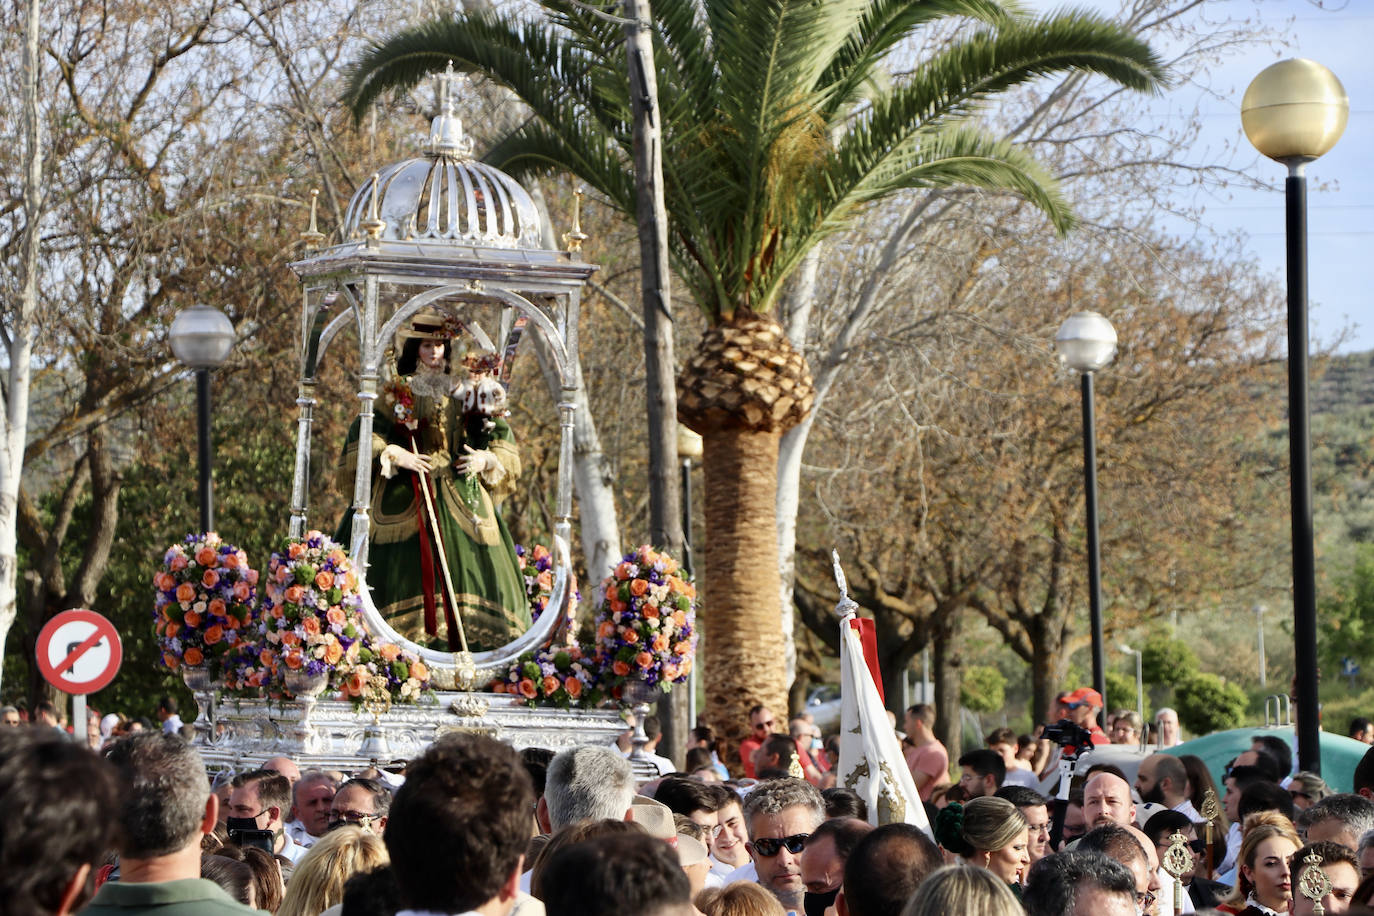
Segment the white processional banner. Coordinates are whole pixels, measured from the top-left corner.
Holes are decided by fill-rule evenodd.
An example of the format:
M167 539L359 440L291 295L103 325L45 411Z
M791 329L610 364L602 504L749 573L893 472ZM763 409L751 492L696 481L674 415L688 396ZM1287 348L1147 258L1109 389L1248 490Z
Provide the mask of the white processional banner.
M854 791L867 802L870 822L876 825L898 822L913 824L931 836L930 826L897 738L864 657L860 633L851 626L852 614L840 620L842 708L838 784Z

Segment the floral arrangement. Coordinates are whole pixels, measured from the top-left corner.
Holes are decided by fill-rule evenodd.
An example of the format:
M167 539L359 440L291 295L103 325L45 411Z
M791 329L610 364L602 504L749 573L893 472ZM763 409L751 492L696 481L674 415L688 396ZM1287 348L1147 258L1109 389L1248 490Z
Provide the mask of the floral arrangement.
M415 402L411 386L401 379L394 379L384 387L383 394L393 403L393 411L397 422L413 430L418 425L414 417Z
M386 677L388 691L394 700L402 702L418 702L423 696L432 693L431 675L427 667L415 652L390 643L372 646L369 637L365 637L353 661L347 657L337 670L338 686L344 698L359 704L366 698L371 679L380 674Z
M547 606L551 596L554 582L554 561L552 553L545 546L538 544L528 550L522 545L516 544L516 551L525 585L526 595L530 605L532 622L537 621ZM572 599L569 605L568 621L570 633L577 604L582 597L574 582Z
M625 555L612 574L599 585L596 624L596 654L611 696L619 698L625 682L636 679L661 686L665 692L685 680L692 668L695 650L695 587L679 573L678 564L670 557L644 545Z
M268 669L275 675L284 675L285 670L301 670L310 675L327 674L335 687L341 662L357 660L365 632L357 613L361 605L357 576L343 547L319 531L309 531L303 539L287 539L270 558L262 612L263 629L256 669ZM248 678L260 680L256 671Z
M605 696L599 682L599 672L593 658L588 657L578 645L562 646L548 646L522 654L509 668L505 677L494 682L491 689L496 692L510 694L528 706L551 705L566 709L572 706L595 707Z
M224 657L251 635L252 611L259 575L249 564L244 551L222 541L215 532L190 535L164 552L162 567L153 577L156 590L154 628L161 651L161 663L173 671L183 666L210 666L214 677Z

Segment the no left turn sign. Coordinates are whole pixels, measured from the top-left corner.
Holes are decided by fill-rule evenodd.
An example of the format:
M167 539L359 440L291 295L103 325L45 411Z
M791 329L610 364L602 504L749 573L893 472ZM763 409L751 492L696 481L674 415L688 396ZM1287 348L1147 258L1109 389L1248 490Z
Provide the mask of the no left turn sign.
M44 627L39 635L36 647L37 663L45 679L63 693L84 695L100 691L114 679L122 660L122 645L113 624L102 615L88 609L72 609L57 614Z

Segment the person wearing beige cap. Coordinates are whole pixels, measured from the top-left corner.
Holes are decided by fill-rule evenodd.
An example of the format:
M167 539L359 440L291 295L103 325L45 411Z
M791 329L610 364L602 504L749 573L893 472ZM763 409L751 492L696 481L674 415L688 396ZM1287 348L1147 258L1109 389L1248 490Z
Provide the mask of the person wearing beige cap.
M636 795L630 810L632 821L642 826L649 835L667 843L675 850L680 864L689 880L693 896L703 889L710 866L706 845L695 837L680 833L673 812L667 806L648 797Z

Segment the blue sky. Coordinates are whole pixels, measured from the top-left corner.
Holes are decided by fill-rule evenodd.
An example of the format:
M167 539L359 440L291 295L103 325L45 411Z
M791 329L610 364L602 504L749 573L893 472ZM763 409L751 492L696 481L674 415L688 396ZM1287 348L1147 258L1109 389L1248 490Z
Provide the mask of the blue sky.
M1180 85L1153 103L1160 112L1202 112L1202 128L1185 157L1192 162L1218 159L1266 184L1269 190L1234 187L1199 198L1189 191L1191 203L1205 205L1202 234L1226 235L1239 230L1247 234L1250 250L1265 270L1282 276L1285 262L1284 217L1284 166L1261 157L1243 136L1239 113L1241 97L1252 78L1272 62L1291 57L1311 58L1330 68L1342 82L1350 99L1350 120L1344 136L1330 153L1308 166L1309 293L1313 344L1331 344L1344 331L1340 352L1374 350L1374 241L1374 0L1207 0L1202 12L1208 18L1256 19L1271 30L1282 46L1252 46L1232 55L1209 72L1211 96L1195 85ZM1072 0L1071 6L1084 6L1115 16L1122 0ZM1061 0L1033 0L1027 5L1042 10L1062 8ZM1193 235L1194 227L1180 223L1178 232Z

